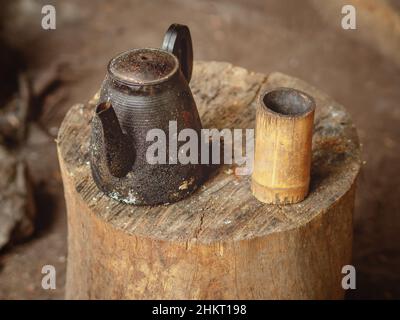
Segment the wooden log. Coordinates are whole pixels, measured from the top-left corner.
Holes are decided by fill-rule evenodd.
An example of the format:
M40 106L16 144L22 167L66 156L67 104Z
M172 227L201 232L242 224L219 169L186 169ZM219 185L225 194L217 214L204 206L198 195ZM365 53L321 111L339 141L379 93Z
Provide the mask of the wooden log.
M236 67L226 63L196 62L191 87L205 128L254 128L256 102L259 91L280 87L293 87L309 94L316 100L310 192L302 203L284 206L264 204L253 197L250 188L251 176L235 176L235 165L225 165L196 192L191 196L174 204L151 207L129 205L112 200L97 189L90 174L88 148L89 144L90 120L97 100L73 106L64 119L58 135L58 151L68 212L68 253L66 297L70 299L317 299L343 298L344 292L341 287L342 267L351 262L352 238L352 219L355 191L355 183L360 167L360 150L356 131L346 110L323 93L301 81L279 73L273 73L267 76Z

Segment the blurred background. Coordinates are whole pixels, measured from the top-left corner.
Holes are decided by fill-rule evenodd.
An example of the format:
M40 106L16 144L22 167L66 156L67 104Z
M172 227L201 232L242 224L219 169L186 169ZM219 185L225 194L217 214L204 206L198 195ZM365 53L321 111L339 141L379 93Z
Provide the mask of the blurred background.
M108 61L117 53L131 48L160 46L166 29L173 22L187 24L191 30L196 60L226 61L256 72L268 73L278 71L300 78L323 90L348 109L358 130L363 150L363 168L359 179L355 212L353 263L357 272L357 289L346 292L348 299L374 298L387 299L400 298L400 14L400 0L302 0L221 0L112 1L100 0L82 1L74 0L1 0L0 31L0 299L63 299L67 250L66 214L55 143L59 126L66 112L73 104L85 102L95 94L102 82ZM345 30L341 28L342 6L350 3L356 8L357 30ZM46 264L55 265L57 273L57 290L42 290L42 268ZM56 30L45 30L41 27L42 7L51 3L56 9Z

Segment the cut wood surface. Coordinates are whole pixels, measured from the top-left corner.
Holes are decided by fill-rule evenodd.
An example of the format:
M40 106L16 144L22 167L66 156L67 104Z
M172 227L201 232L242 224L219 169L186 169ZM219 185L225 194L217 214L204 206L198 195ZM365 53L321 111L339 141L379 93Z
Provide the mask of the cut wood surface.
M355 184L360 167L360 150L356 131L346 110L325 94L302 81L280 73L273 73L268 76L220 62L196 62L191 84L204 128L253 128L258 94L262 90L278 87L293 87L309 94L316 99L310 192L307 198L298 204L283 206L267 205L254 198L250 189L251 176L235 176L234 166L225 165L191 196L177 203L153 207L127 205L109 198L98 190L91 177L88 150L91 119L96 102L96 97L88 103L73 106L65 117L58 136L58 150L68 214L68 234L67 298L85 299L199 299L342 298L344 293L341 288L342 266L351 262L352 224Z

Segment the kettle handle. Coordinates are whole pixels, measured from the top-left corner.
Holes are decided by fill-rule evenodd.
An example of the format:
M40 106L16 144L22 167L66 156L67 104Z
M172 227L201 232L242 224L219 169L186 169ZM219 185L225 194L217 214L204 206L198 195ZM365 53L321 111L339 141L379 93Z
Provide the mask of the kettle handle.
M190 33L189 29L186 25L176 24L172 24L167 30L163 40L162 49L167 51L175 55L178 59L182 73L189 84L191 78L193 65L193 53L192 42Z

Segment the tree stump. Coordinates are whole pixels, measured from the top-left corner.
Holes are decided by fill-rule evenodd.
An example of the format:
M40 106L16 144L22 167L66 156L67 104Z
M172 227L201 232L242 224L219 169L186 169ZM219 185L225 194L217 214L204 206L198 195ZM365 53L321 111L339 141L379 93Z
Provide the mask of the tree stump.
M268 76L223 63L213 62L196 62L191 87L197 104L204 128L254 128L257 99L260 90L282 87L291 87L304 91L315 98L317 107L315 114L310 192L303 202L285 206L263 204L253 197L250 188L251 176L235 176L234 166L224 165L191 196L177 203L152 207L127 205L111 199L100 192L95 185L90 172L88 149L89 145L90 123L97 97L87 103L73 106L66 116L60 129L57 143L68 214L68 253L66 298L71 299L342 299L345 293L341 286L342 266L351 263L352 243L352 217L355 193L355 183L360 167L360 149L356 131L346 110L326 95L302 81L280 73L273 73Z

